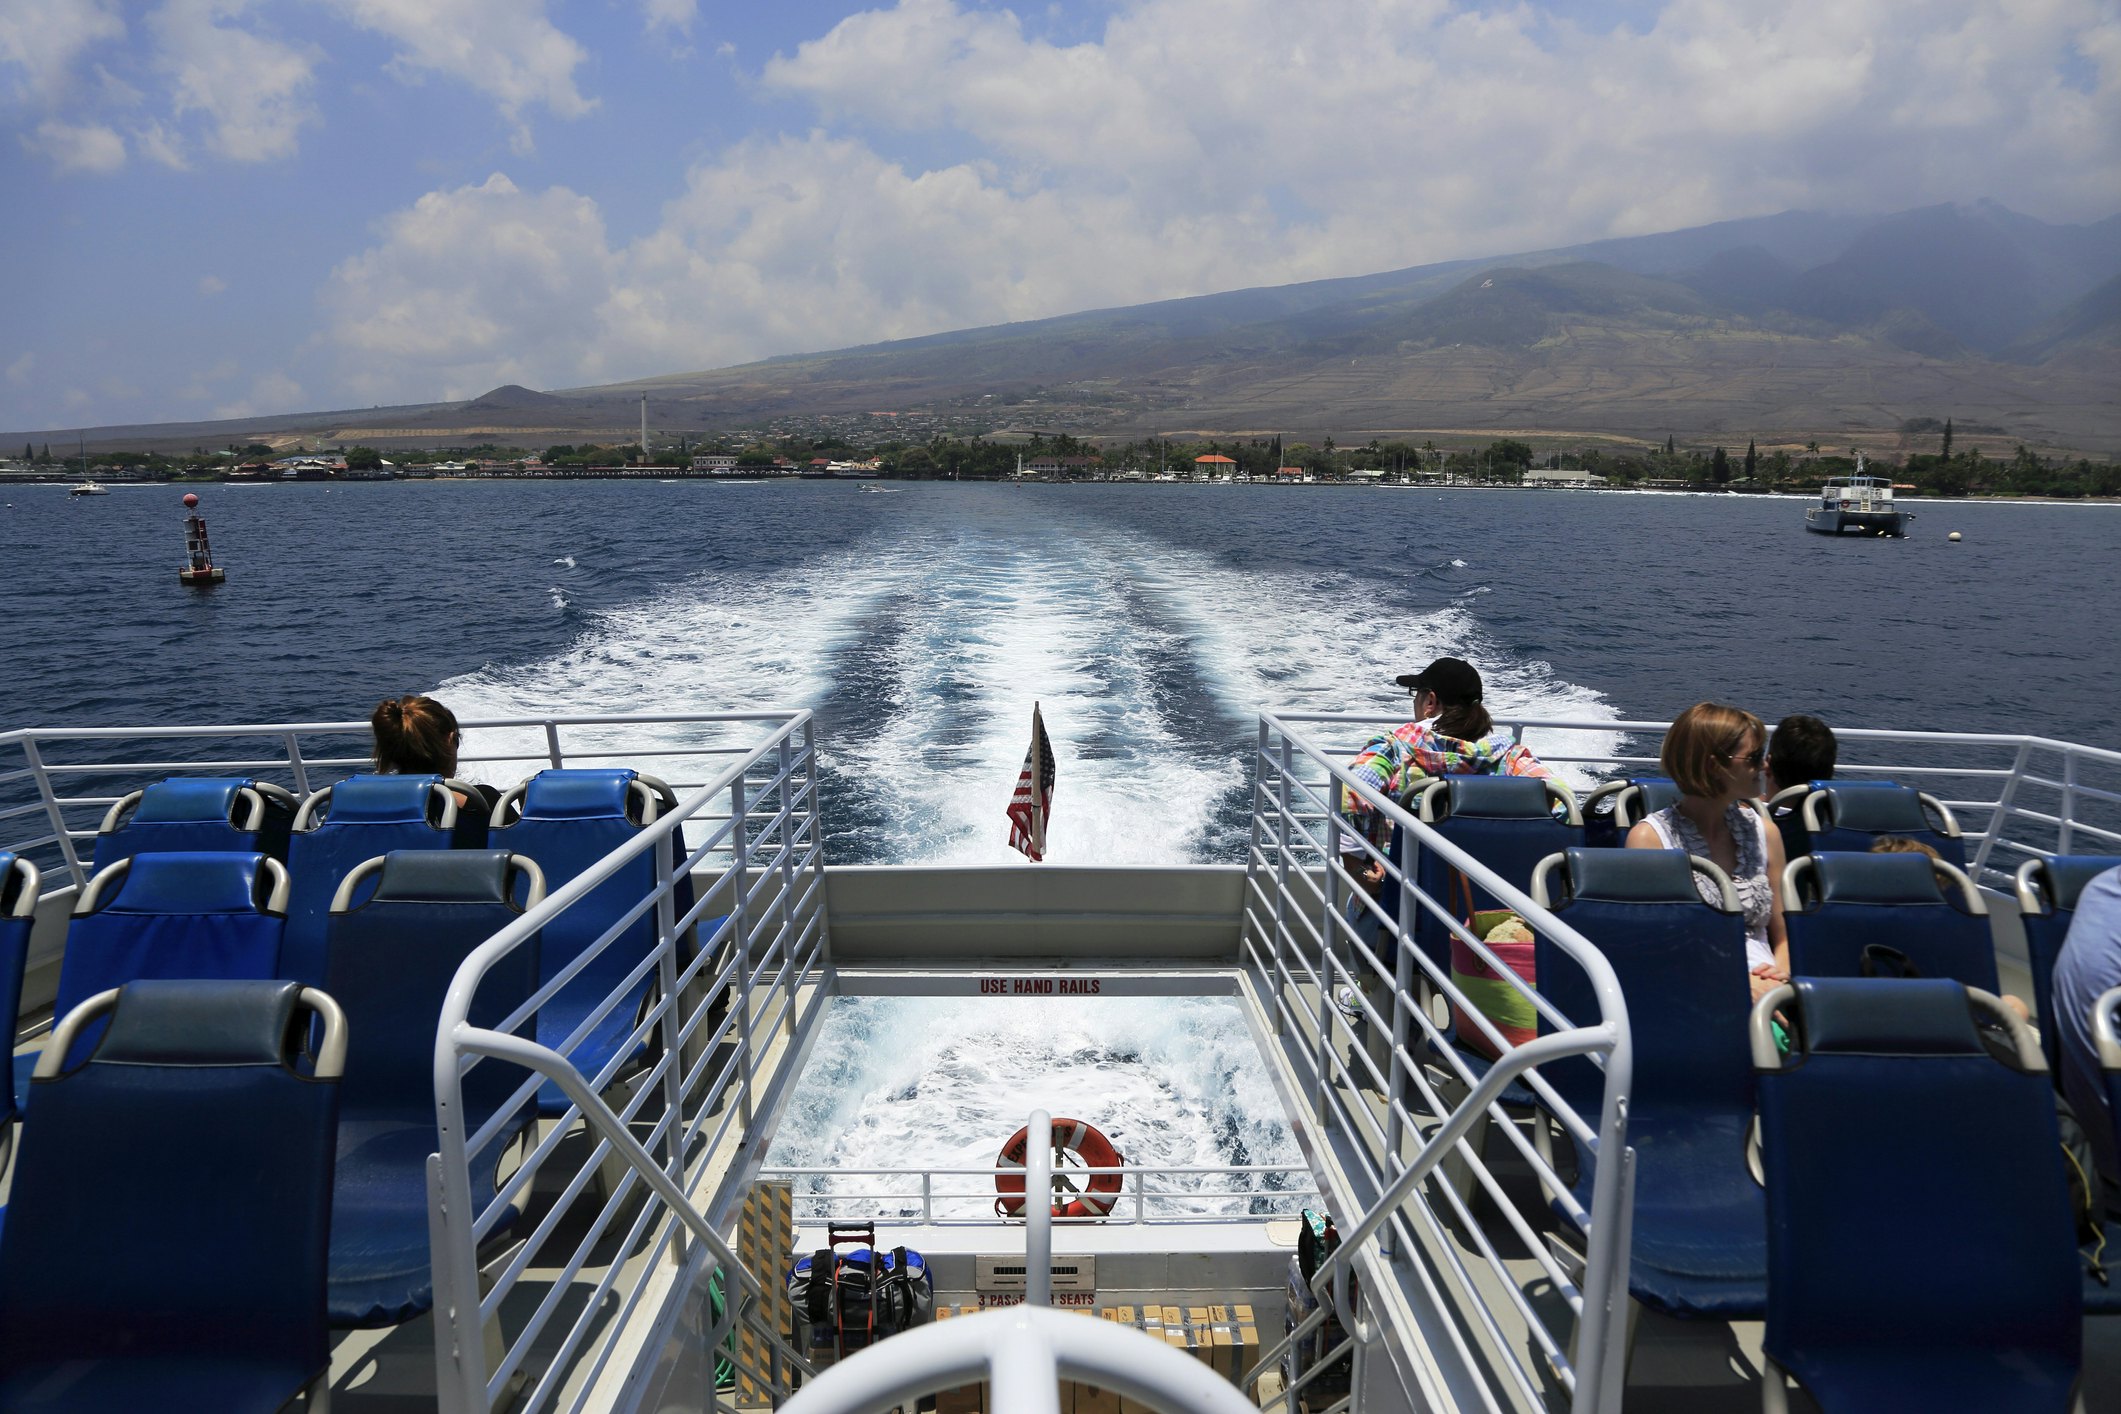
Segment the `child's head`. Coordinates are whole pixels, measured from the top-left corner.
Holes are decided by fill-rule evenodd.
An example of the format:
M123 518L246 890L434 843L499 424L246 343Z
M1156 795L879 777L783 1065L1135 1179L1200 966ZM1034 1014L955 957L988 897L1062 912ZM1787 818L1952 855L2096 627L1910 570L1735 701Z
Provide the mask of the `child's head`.
M1934 862L1942 862L1941 856L1937 850L1927 843L1907 837L1884 835L1873 840L1870 853L1918 853L1926 856Z

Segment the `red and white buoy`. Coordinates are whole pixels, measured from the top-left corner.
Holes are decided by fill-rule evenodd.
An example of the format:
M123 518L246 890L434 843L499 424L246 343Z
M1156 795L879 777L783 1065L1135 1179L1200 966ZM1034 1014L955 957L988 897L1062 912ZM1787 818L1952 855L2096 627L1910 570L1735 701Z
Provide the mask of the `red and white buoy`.
M198 511L199 497L194 493L186 493L182 502L187 511L185 529L187 562L179 571L180 583L194 586L207 586L223 583L226 571L213 563L206 523Z

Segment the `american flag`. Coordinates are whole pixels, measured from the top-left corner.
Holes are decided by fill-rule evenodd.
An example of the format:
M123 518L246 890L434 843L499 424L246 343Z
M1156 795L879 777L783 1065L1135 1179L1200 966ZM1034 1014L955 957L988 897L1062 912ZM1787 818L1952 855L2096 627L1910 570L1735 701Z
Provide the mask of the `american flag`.
M1045 848L1046 825L1055 781L1055 765L1038 706L1034 704L1032 740L1007 813L1011 826L1009 844L1033 861L1042 860Z

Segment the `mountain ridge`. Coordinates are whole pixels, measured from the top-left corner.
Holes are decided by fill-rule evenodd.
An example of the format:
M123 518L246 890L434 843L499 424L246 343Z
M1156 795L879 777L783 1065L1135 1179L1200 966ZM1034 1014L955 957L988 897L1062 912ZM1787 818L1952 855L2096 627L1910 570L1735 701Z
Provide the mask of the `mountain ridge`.
M755 436L797 423L860 439L1029 427L1123 436L1171 427L1274 427L1335 432L1477 426L1683 435L1852 436L1928 415L1980 421L2036 444L2121 452L2121 349L2112 283L2121 277L2121 214L2072 227L2042 222L1985 199L1866 217L1796 211L1527 253L1206 294L767 359L723 368L542 392L511 385L456 403L109 430L98 441L258 429L339 441L631 438L645 394L652 426L666 434Z

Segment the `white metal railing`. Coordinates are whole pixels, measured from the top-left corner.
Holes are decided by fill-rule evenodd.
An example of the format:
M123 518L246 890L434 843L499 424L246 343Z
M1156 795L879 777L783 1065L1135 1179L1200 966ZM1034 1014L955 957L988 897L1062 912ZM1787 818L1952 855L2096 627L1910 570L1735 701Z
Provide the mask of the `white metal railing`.
M105 812L127 794L170 775L250 775L304 795L371 766L373 734L366 720L235 725L16 729L0 733L0 848L29 856L44 872L47 891L85 885L92 842ZM619 763L658 773L682 795L752 748L760 731L789 722L793 713L583 714L459 720L465 737L457 774L506 786L542 768ZM690 816L702 827L726 820L725 813Z
M1261 714L1241 958L1274 1036L1304 1090L1299 1120L1336 1159L1344 1243L1313 1279L1321 1304L1290 1338L1303 1338L1336 1313L1347 1333L1354 1385L1360 1391L1379 1320L1413 1320L1427 1329L1430 1351L1456 1399L1474 1407L1500 1392L1519 1408L1544 1408L1557 1396L1579 1411L1618 1409L1624 1363L1631 1170L1624 1144L1632 1042L1617 978L1596 948L1517 889L1344 769L1368 731L1397 725L1358 718ZM1481 1075L1448 1041L1423 1000L1425 992L1448 999L1477 1019L1479 1012L1410 937L1421 908L1509 979L1516 975L1381 849L1360 847L1401 884L1399 916L1386 917L1341 864L1337 792L1345 786L1508 907L1581 965L1602 1008L1599 1017L1565 1018L1527 986L1518 988L1554 1025L1554 1033L1513 1049L1488 1027L1502 1057ZM1585 1239L1581 1277L1553 1253L1481 1152L1475 1129L1490 1120ZM1512 1081L1530 1086L1550 1114L1598 1161L1590 1204L1579 1205L1544 1150L1500 1106ZM1598 1115L1581 1117L1554 1092L1535 1067L1568 1056L1590 1056L1605 1067L1604 1103ZM1515 1241L1512 1255L1472 1210L1473 1187L1484 1192ZM1564 1315L1533 1303L1512 1260L1528 1264L1559 1299ZM1358 919L1370 919L1400 942L1390 968ZM1361 1030L1342 1019L1334 998L1344 986L1360 998ZM1354 1309L1349 1280L1356 1261L1368 1261L1363 1313ZM1351 745L1320 740L1319 729L1353 728ZM1291 1383L1292 1400L1322 1368L1315 1365ZM1438 1170L1447 1159L1457 1171L1456 1182Z
M1062 1172L1075 1185L1094 1175L1118 1175L1123 1183L1107 1216L1053 1219L1062 1224L1252 1223L1263 1216L1296 1214L1320 1196L1305 1165L1149 1166L1131 1164L1114 1167L1067 1166ZM759 1178L792 1183L799 1215L818 1221L917 1220L924 1225L993 1225L997 1220L995 1179L1005 1176L1021 1180L1023 1169L959 1167L911 1168L766 1167ZM891 1186L837 1192L820 1186L828 1181L874 1179ZM1286 1186L1267 1186L1267 1179L1294 1179Z
M771 729L663 816L483 944L460 968L444 1005L434 1056L440 1152L430 1160L439 1397L443 1411L589 1409L603 1380L630 1375L671 1296L718 1270L733 1290L705 1338L717 1351L740 1322L769 1342L774 1368L741 1370L767 1390L788 1389L783 1333L766 1329L753 1308L761 1282L715 1243L687 1244L707 1178L731 1166L768 1089L785 1083L797 1052L792 1039L818 1015L828 964L813 722L807 711L748 718ZM491 1029L471 1026L468 1014L489 969L642 855L655 858L657 885L607 926L582 961L612 945L634 920L653 910L657 945L553 1053L513 1035L580 967L560 971ZM469 1158L520 1126L544 1081L572 1071L574 1045L653 977L649 998L614 1058L571 1090L568 1112L545 1126L518 1169L483 1206L473 1202ZM491 1120L467 1133L462 1098L464 1075L476 1064L522 1065L525 1078ZM690 822L705 825L705 839L673 865L670 844ZM681 909L679 878L713 873L713 881ZM523 1210L504 1256L481 1252ZM498 1326L500 1355L489 1367L482 1329ZM581 1103L584 1095L617 1095L609 1112ZM641 1046L649 1063L627 1076ZM557 1189L548 1206L531 1201Z

